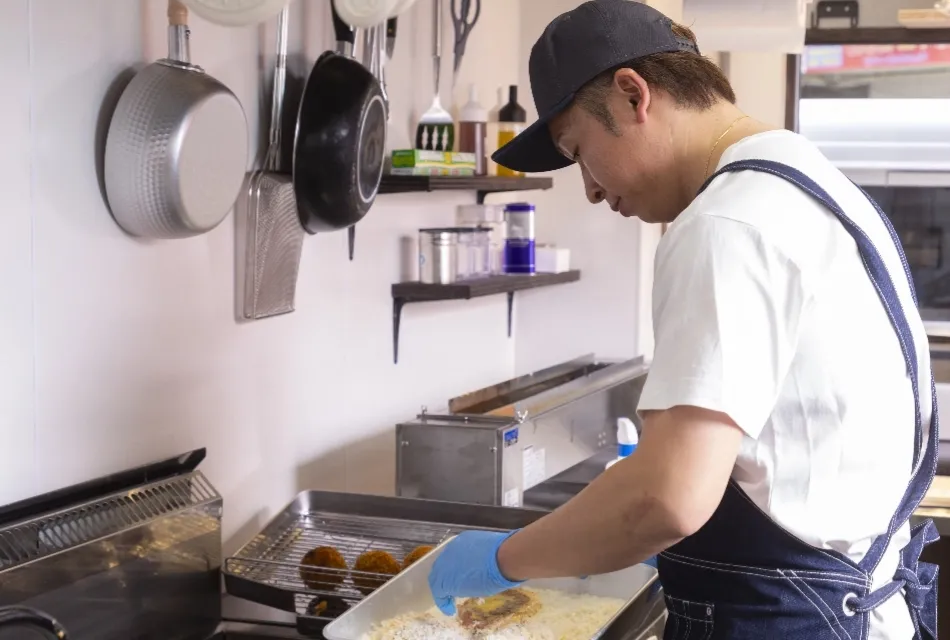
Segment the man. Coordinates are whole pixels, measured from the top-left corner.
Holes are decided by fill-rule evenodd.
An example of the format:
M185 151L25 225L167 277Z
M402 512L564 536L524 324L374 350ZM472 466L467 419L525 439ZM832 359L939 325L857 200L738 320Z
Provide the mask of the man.
M936 538L932 522L911 532L907 520L929 486L936 467L937 424L927 342L903 255L885 215L806 140L743 115L724 74L700 55L691 33L644 4L623 0L593 0L553 20L531 50L529 79L541 119L495 154L497 163L534 173L578 164L589 200L651 223L670 223L656 254L654 294L655 354L639 406L643 428L637 452L604 473L573 500L525 529L507 534L470 531L446 546L429 576L433 596L444 613L454 613L454 598L490 595L530 579L598 574L618 570L656 556L670 614L665 638L781 638L834 639L935 637L936 626L935 566L918 563L921 548Z

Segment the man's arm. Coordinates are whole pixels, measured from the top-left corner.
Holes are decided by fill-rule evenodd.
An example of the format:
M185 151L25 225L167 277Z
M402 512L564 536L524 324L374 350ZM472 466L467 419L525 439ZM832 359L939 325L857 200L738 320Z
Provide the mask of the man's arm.
M630 456L613 466L565 505L509 538L498 550L499 567L506 578L516 581L532 579L602 574L622 569L645 560L695 532L706 523L720 503L738 455L743 433L726 414L690 406L646 413L638 449Z

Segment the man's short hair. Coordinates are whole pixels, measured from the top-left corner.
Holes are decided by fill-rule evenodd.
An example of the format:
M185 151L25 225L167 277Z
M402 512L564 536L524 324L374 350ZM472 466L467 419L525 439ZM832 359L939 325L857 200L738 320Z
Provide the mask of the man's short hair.
M706 57L691 52L677 51L655 54L620 64L598 75L579 90L575 97L575 103L595 117L612 132L619 133L616 123L607 105L607 99L616 71L627 67L638 73L652 89L659 89L670 95L678 106L705 112L720 100L736 103L736 97L731 84L721 69ZM673 23L672 30L676 36L695 42L695 34L687 27Z

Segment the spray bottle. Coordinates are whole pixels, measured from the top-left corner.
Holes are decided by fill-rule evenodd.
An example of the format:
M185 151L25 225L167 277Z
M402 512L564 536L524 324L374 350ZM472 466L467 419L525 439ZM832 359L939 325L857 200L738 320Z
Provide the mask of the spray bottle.
M621 417L617 419L617 429L618 451L617 458L608 462L605 469L609 469L613 465L627 457L635 451L638 443L638 433L634 424L628 417Z

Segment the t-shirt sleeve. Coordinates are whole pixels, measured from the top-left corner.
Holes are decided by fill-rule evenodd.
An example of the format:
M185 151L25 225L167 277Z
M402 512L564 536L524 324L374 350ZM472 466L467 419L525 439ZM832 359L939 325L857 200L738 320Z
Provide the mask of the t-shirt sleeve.
M805 296L800 269L772 243L763 238L759 230L745 222L709 215L698 215L671 229L657 251L653 292L654 355L637 411L661 410L688 405L725 413L750 437L758 438L772 410L795 353Z

